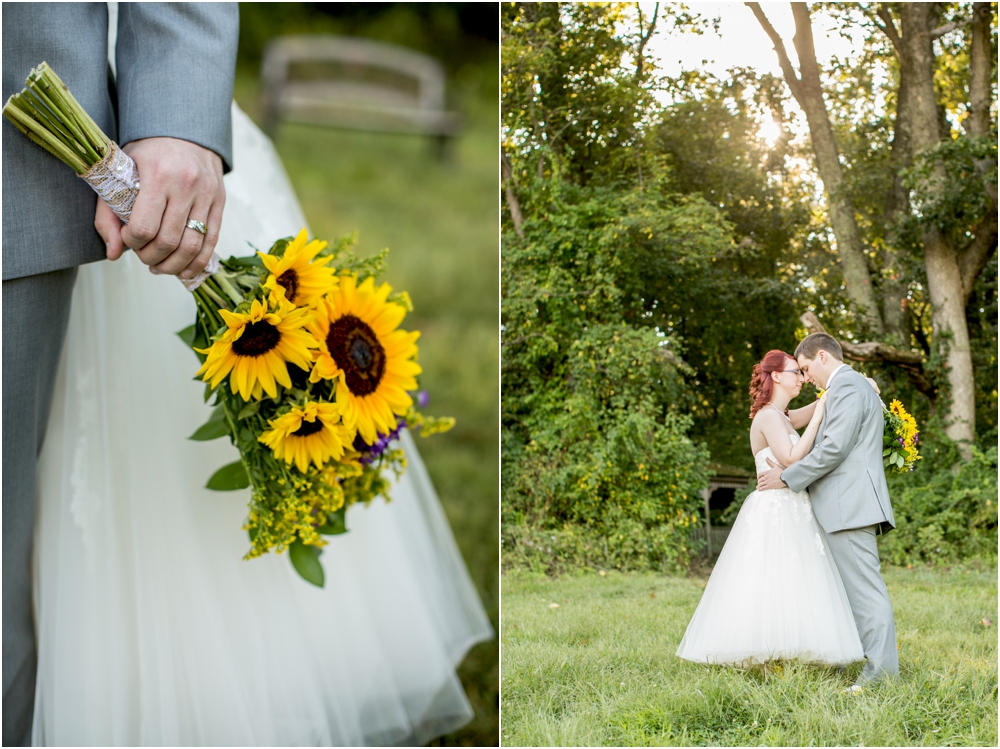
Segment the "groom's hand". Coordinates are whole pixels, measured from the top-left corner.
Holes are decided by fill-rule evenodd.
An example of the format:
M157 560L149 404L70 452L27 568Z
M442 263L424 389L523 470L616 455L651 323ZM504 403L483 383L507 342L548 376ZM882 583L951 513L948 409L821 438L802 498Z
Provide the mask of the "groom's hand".
M771 467L758 475L758 479L757 490L760 491L787 488L787 486L781 479L781 475L783 467L769 458L766 458L767 462Z
M138 140L126 144L122 149L136 162L141 184L129 223L123 226L103 201L98 201L95 225L107 244L107 258L115 260L128 248L135 250L137 256L152 272L191 278L205 268L217 243L225 199L222 160L216 153L191 142L175 138L158 137ZM190 218L204 223L208 232L204 235L186 225Z

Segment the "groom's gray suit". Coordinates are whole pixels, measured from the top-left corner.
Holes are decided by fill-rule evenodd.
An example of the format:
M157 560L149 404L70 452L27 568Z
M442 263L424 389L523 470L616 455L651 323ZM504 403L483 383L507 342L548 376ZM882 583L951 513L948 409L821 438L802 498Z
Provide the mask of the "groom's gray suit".
M30 744L36 661L30 569L35 510L35 474L68 318L77 265L104 259L106 247L94 227L97 195L68 168L3 121L3 202L3 375L3 745ZM121 143L162 136L188 140L218 153L227 169L231 162L231 100L238 32L238 9L236 3L121 3L116 46L117 82L110 77L108 61L108 9L106 3L4 3L3 8L3 100L21 89L31 68L46 60L107 135Z
M827 390L824 416L812 449L803 459L783 470L781 478L794 492L808 489L816 518L827 534L832 555L842 578L867 661L858 681L867 682L887 674L898 675L898 657L893 614L886 587L880 573L876 534L889 532L895 526L885 478L882 455L884 422L881 401L864 377L845 366L834 374Z

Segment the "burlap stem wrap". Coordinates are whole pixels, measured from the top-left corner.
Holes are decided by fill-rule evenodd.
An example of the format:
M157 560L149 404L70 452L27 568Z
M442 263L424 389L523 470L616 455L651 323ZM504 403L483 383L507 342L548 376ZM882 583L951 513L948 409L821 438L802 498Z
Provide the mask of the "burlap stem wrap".
M116 143L110 141L106 155L81 176L110 207L124 223L128 223L134 203L140 188L138 171L134 161L118 147Z

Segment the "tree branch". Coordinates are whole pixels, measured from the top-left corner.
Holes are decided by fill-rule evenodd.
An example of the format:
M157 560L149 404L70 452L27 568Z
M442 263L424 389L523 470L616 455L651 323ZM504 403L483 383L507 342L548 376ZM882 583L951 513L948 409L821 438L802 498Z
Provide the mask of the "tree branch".
M779 59L779 63L787 83L794 97L802 106L800 81L789 58L783 41L769 21L758 3L754 2L746 2L745 5L751 9L761 26L772 42Z
M506 201L510 212L515 231L518 237L523 237L524 233L522 228L523 218L518 198L513 188L512 181L512 167L505 153L501 152L501 157L502 179L504 185Z
M985 266L997 249L997 212L993 210L980 221L975 230L975 238L959 253L958 260L962 283L964 298L967 304L976 281Z
M655 4L651 23L646 33L642 34L642 14L638 3L635 4L639 15L640 33L640 41L636 56L636 71L635 78L636 82L640 82L644 69L644 50L651 37L655 30L658 18L659 3Z
M876 25L884 32L891 42L898 57L903 55L902 40L896 28L890 13L884 4L879 4L876 11L877 15L883 21L883 25L875 21Z
M917 352L904 350L876 341L856 343L837 338L843 350L845 358L860 362L881 362L894 365L903 370L917 389L933 400L936 396L937 389L924 372L923 355ZM810 334L819 332L828 333L814 312L809 311L799 318Z
M937 39L946 34L970 23L972 19L967 19L963 21L957 21L949 23L935 29L928 34L931 40Z

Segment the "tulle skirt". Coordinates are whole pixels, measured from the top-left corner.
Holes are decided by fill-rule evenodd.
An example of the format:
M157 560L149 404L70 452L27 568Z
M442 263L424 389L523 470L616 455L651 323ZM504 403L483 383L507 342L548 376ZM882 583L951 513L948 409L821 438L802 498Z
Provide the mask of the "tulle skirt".
M347 516L350 533L331 539L322 556L327 586L320 590L295 575L286 554L242 561L250 543L242 528L249 491L218 493L202 488L213 471L238 457L226 438L206 443L186 440L209 415L202 383L192 380L198 361L174 333L193 322L194 302L176 279L154 276L130 253L120 260L81 267L40 470L34 580L39 659L33 743L63 745L319 745L418 744L463 725L473 714L454 670L471 646L493 633L412 440L404 434L409 470L392 489L392 502L352 508ZM266 250L272 240L295 233L305 221L270 143L238 110L234 111L237 172L227 177L228 202L220 254L248 254L245 239Z
M792 659L838 666L863 659L863 651L840 575L830 554L825 535L814 516L807 493L784 489L752 493L748 496L718 559L696 611L677 650L678 657L708 664L752 665L780 659Z

